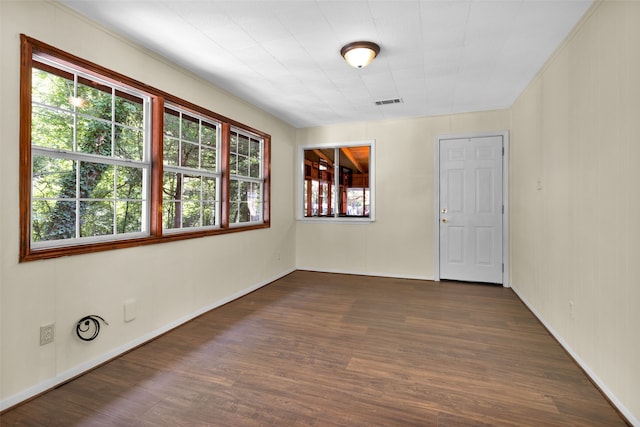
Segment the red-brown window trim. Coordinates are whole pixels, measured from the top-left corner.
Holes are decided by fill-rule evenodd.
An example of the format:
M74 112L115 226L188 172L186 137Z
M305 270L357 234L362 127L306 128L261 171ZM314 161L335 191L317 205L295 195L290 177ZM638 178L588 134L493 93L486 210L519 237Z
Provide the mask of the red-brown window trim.
M146 245L266 228L270 227L270 174L271 136L263 132L123 75L105 68L22 34L21 39L20 116L20 159L19 192L20 227L20 246L19 261L22 262ZM151 97L152 118L151 137L151 187L149 236L138 238L75 245L32 250L31 245L31 112L31 97L32 83L31 76L34 52L51 57L58 61L117 84L128 86ZM162 235L162 182L163 170L162 147L164 112L165 102L207 117L220 122L222 126L221 161L221 217L220 228L204 230L186 231ZM230 132L231 126L255 135L263 139L263 218L260 224L253 223L246 225L229 225L229 174L228 169Z

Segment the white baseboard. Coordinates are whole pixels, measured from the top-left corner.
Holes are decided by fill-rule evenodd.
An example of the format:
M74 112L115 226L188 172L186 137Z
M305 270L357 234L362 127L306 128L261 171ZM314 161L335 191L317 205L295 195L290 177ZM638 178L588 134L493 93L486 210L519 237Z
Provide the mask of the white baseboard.
M607 397L610 401L625 418L635 427L640 427L640 422L620 401L603 382L564 340L544 319L532 305L528 302L526 298L521 295L516 287L512 283L511 288L518 297L528 308L545 327L558 342L571 356L576 362Z
M295 269L300 270L304 270L325 273L341 274L352 275L367 276L382 277L404 279L419 280L423 280L434 281L434 277L432 276L407 275L405 274L400 275L370 271L371 272L357 272L345 270L335 269L321 269L313 267L305 267L299 266Z
M2 411L49 390L102 364L181 325L209 311L241 297L287 275L296 270L292 268L281 273L266 280L233 294L199 310L176 320L162 327L152 331L122 346L116 348L96 358L81 364L54 377L33 386L21 392L0 401L0 411Z

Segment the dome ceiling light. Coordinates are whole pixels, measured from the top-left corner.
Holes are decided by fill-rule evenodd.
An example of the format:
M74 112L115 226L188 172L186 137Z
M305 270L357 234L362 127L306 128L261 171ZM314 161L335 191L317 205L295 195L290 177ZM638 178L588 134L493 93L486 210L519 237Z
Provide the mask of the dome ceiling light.
M380 47L376 43L365 41L356 41L343 46L340 52L348 64L356 68L362 68L370 64L380 51Z

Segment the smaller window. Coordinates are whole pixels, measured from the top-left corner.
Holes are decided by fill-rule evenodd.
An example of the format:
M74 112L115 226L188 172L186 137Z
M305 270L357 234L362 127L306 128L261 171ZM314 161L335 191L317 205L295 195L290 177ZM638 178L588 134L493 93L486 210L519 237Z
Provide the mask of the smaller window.
M170 105L166 105L164 110L163 165L163 197L162 201L163 225L165 232L189 229L213 228L220 226L220 178L218 158L220 135L220 123Z
M298 219L318 220L319 219L357 221L374 221L373 191L374 177L374 140L356 143L330 144L315 146L302 146L299 150L299 167Z
M229 169L230 173L229 188L229 225L237 224L260 223L263 219L264 183L263 171L264 145L263 138L242 131L236 128L232 128L230 138L230 156Z

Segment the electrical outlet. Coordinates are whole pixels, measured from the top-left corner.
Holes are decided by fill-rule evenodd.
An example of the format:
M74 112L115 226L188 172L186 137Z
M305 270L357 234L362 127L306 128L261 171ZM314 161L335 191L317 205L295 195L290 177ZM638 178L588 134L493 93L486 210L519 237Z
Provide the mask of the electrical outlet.
M40 329L40 346L45 345L50 343L54 341L55 329L55 323L51 323L51 324L41 326Z

